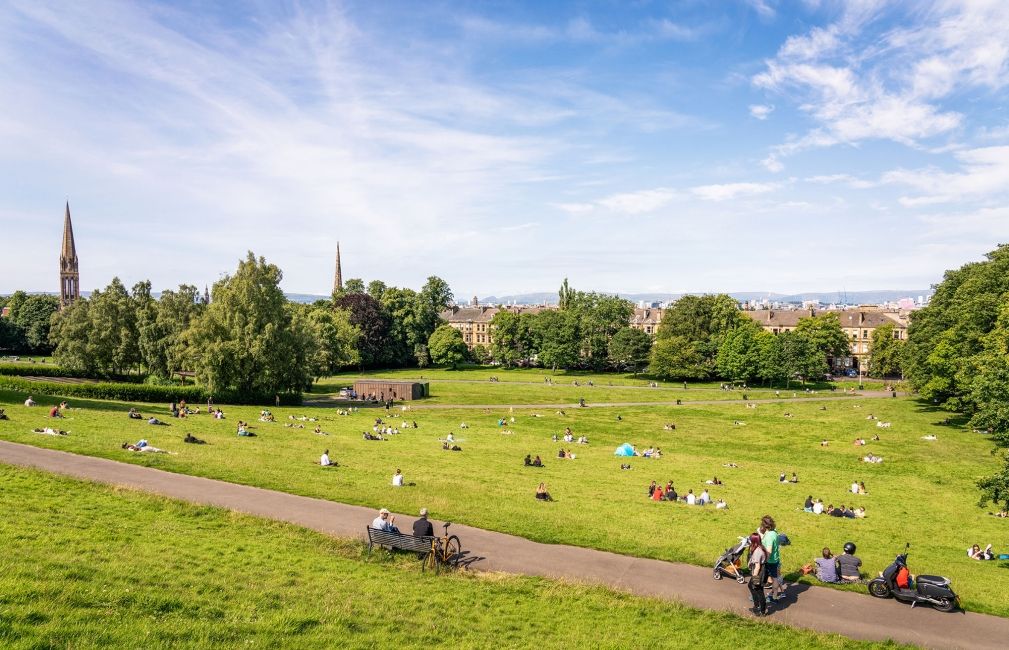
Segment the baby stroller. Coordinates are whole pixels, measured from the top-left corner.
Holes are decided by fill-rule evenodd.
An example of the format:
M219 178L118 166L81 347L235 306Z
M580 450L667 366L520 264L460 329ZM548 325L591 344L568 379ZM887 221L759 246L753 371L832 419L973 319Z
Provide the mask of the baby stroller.
M723 575L734 579L741 584L745 582L746 578L740 571L741 559L744 552L748 546L748 540L744 537L740 537L738 542L734 545L726 550L716 561L713 571L713 580L721 580Z

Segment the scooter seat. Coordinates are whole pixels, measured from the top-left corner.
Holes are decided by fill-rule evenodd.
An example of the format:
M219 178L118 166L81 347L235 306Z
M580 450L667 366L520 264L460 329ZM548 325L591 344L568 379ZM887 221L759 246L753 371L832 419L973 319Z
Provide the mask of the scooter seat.
M927 575L921 575L917 577L917 582L920 584L928 584L940 586L947 586L950 581L946 578L941 576Z

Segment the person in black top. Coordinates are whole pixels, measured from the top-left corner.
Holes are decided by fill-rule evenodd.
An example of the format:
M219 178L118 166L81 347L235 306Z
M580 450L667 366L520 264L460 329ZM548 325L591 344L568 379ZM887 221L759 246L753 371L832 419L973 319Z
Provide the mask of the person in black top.
M812 511L813 505L813 500L811 494L806 500L804 504L804 510L808 511Z
M413 534L416 536L434 536L433 524L428 519L428 512L427 508L421 508L420 513L420 518L413 523Z

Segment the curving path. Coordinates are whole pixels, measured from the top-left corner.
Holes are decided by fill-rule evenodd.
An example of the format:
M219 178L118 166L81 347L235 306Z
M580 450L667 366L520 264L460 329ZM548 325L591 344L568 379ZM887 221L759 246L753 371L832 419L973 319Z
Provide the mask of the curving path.
M537 543L519 537L455 524L451 530L461 538L470 568L482 571L499 571L600 584L640 595L681 601L695 607L745 614L749 603L745 589L729 580L712 581L710 568L632 557L578 547ZM226 508L248 514L288 522L331 535L363 538L365 525L376 516L371 509L197 477L188 476L140 466L0 441L0 462L45 470L91 481L124 486L190 502ZM932 648L1005 649L1009 636L1009 619L974 613L943 614L924 607L914 609L898 603L873 599L866 595L806 585L791 585L788 599L776 607L770 618L775 622L867 640L892 640ZM401 524L411 519L400 515Z

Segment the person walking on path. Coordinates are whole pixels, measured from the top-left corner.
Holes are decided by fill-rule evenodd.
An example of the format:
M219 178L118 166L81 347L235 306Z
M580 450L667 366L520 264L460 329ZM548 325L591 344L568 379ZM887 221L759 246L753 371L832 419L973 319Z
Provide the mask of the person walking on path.
M749 539L749 552L748 565L750 572L750 579L748 586L754 606L753 611L756 616L767 616L768 608L763 586L767 577L767 553L762 544L761 537L758 533L752 533Z
M758 532L761 537L761 542L768 555L766 562L766 573L772 584L770 599L774 602L782 599L784 595L784 587L780 573L780 557L779 540L774 519L770 515L762 517Z

